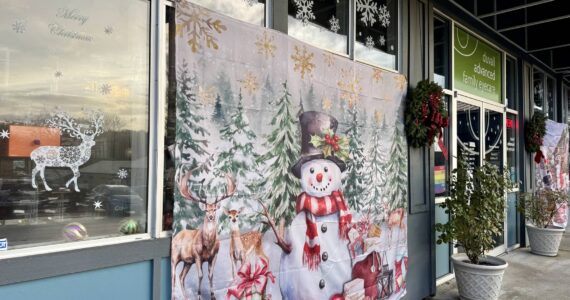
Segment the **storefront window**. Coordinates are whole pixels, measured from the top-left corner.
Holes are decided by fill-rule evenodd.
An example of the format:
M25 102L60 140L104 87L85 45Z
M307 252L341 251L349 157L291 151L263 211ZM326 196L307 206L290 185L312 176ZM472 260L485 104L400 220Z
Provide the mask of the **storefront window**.
M506 99L505 103L506 103L508 108L516 110L517 109L516 88L516 64L513 58L507 57L506 60Z
M535 70L533 76L533 88L534 110L539 111L543 111L544 107L544 74Z
M556 120L555 99L555 85L554 81L551 77L547 77L547 93L546 93L548 109L548 115L549 119Z
M436 16L434 19L434 81L444 88L449 89L450 87L450 66L449 64L451 60L450 53L450 22Z
M481 157L480 150L480 108L476 106L458 101L457 104L457 149L458 153L464 156L468 164L469 168L473 169L479 166Z
M265 26L265 0L189 0L192 2L207 8L246 22L262 26Z
M517 134L519 125L518 121L518 117L516 114L508 113L506 121L506 130L507 146L506 150L507 154L507 166L511 175L511 180L516 183L518 182L518 173L517 152L518 138Z
M0 12L0 20L6 20L0 28L0 54L6 58L0 66L0 103L2 108L0 115L0 238L7 238L9 249L146 232L147 204L149 87L149 36L150 2L141 0L113 1L60 0L48 1L21 0L4 3Z
M289 14L288 19L288 34L300 40L331 51L346 54L348 53L348 35L349 13L349 0L325 1L311 1L289 0L288 9Z
M448 182L450 171L450 159L449 154L445 155L438 142L434 143L434 178L435 188L434 186L435 197L444 197L448 195ZM447 152L449 152L449 127L443 129L443 141ZM446 95L445 94L445 98L448 110L449 111L450 96ZM451 124L451 117L448 122Z
M397 56L398 50L398 0L372 0L370 1L356 1L356 42L354 48L355 54L355 58L362 61L392 69L396 69Z
M503 170L503 114L502 112L486 109L485 110L485 156L485 161L490 163Z

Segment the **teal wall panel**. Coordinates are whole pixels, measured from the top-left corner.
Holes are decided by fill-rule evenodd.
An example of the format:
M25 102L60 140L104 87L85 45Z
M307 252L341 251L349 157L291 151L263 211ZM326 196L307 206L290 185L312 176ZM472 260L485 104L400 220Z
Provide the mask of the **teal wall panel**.
M152 298L152 261L142 262L85 272L8 285L4 286L0 286L0 299L13 300L33 300L37 299L48 300L77 300L124 299L143 300ZM32 268L29 272L34 272Z
M170 257L166 257L161 259L161 299L163 300L167 300L171 299L171 270Z

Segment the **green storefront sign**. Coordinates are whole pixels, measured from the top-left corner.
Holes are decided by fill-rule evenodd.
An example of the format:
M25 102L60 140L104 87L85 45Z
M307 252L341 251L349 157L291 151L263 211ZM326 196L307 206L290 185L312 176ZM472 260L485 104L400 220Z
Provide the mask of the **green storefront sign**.
M454 88L495 102L502 103L501 90L501 71L502 61L500 52L494 48L460 28L455 27L454 38Z

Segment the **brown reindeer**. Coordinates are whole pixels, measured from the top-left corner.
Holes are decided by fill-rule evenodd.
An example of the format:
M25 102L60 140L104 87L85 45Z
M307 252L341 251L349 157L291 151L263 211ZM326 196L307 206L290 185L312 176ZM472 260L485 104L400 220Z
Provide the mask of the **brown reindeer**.
M179 278L183 294L185 299L189 299L186 292L185 285L185 278L192 265L196 263L196 267L198 274L198 296L201 300L201 283L203 275L202 266L203 262L208 262L208 274L211 299L215 299L213 287L213 270L220 245L217 233L217 224L216 211L220 207L219 202L232 196L236 190L234 180L231 175L226 174L227 187L224 195L216 197L212 203L208 203L206 199L192 192L191 188L188 187L188 181L193 170L191 170L182 175L180 180L177 183L180 193L185 199L200 203L200 207L205 213L204 221L200 228L196 230L182 230L173 237L171 249L171 264L172 290L175 291L176 281L176 267L180 262L184 262L184 266L180 274Z
M263 250L262 243L262 234L258 231L252 231L242 234L240 231L238 218L243 208L236 210L234 209L230 210L224 209L224 212L228 217L230 221L230 258L232 262L232 275L235 281L235 272L241 267L250 251L254 251L257 256L263 258L267 261L269 261Z

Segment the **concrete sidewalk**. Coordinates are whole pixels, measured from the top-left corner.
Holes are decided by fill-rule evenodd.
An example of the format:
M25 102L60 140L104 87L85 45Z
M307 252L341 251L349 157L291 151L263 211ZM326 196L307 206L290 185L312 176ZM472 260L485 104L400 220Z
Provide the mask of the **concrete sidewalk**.
M509 264L504 275L501 293L499 299L502 300L532 300L536 299L545 300L570 300L570 230L567 230L562 241L559 253L557 257L545 257L531 254L529 248L522 248L500 256L501 258L506 260ZM434 300L454 300L459 299L455 280L452 280L437 287L437 295L432 298L427 298Z

